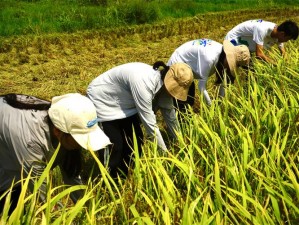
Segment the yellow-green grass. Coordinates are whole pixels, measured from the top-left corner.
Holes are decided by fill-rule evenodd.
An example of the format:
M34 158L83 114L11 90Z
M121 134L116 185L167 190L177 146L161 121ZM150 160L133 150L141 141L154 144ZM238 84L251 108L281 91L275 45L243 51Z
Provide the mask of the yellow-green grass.
M288 55L286 59L281 58L276 49L268 52L277 63L275 67L255 59L253 68L246 76L246 71L240 71L235 84L228 87L226 97L222 99L215 99L213 79L209 82L209 91L215 100L209 108L201 101L201 97L197 96L196 107L187 117L178 141L169 148L170 154L160 154L154 143L146 142L143 155L139 156L135 150L136 164L125 181L120 179L117 185L111 178L92 152L85 152L85 163L94 163L101 176L97 178L91 177L84 186L72 187L64 187L58 181L53 182L48 168L42 177L49 180L48 198L46 203L38 203L36 190L32 193L26 192L28 179L24 181L22 195L18 206L11 219L3 214L0 224L19 224L20 220L27 224L190 224L297 224L299 216L299 176L298 133L296 124L299 106L298 97L299 64L298 41L286 43ZM89 82L100 73L118 64L133 61L141 61L151 64L157 60L167 60L174 48L188 40L195 38L207 37L220 41L226 30L242 20L261 17L278 23L292 17L298 22L297 10L275 11L261 11L230 14L215 14L178 21L170 21L168 25L160 24L156 26L133 27L130 34L121 29L110 33L88 32L66 35L54 35L35 37L23 37L4 40L13 42L1 55L1 93L16 92L35 95L49 99L55 95L76 91L84 93ZM83 187L85 191L84 198L74 205L69 200L68 193ZM64 203L62 208L54 207L59 200ZM204 28L207 22L212 30ZM163 128L160 119L158 124ZM56 176L60 171L54 171ZM23 56L26 60L21 62ZM89 174L87 169L84 174Z

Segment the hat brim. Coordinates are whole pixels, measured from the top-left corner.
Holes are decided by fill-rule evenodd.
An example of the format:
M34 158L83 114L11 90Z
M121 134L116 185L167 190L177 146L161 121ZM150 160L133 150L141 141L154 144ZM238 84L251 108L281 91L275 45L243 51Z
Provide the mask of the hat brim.
M226 55L226 59L228 64L231 75L235 76L236 75L237 61L235 57L235 47L230 41L226 40L224 40L223 43L223 48Z
M185 88L181 86L179 86L177 82L173 79L171 74L169 73L167 73L164 79L164 84L166 89L172 97L173 97L181 101L186 101L187 99L188 93L188 89Z
M81 147L88 150L97 151L104 148L111 143L109 139L102 130L98 127L92 131L88 133L82 134L71 134L72 136L77 142Z

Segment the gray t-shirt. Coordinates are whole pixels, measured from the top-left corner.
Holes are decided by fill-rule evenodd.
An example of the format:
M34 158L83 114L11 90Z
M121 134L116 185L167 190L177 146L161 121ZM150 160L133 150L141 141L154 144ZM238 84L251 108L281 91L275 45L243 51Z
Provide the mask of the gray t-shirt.
M31 177L39 177L45 169L47 163L51 158L55 151L54 147L52 146L48 121L48 113L46 110L42 111L38 110L23 110L12 107L5 102L3 97L0 97L0 190L3 191L8 189L11 185L13 181L19 181L21 178L21 172L22 170L25 177L32 169ZM81 181L78 177L74 178L69 178L63 170L61 170L65 184L81 184ZM44 195L46 188L46 183L43 183L40 189L41 198L43 201L45 197ZM75 202L79 197L81 193L77 193L71 197ZM32 190L33 186L32 180L30 187ZM60 161L57 157L55 161Z

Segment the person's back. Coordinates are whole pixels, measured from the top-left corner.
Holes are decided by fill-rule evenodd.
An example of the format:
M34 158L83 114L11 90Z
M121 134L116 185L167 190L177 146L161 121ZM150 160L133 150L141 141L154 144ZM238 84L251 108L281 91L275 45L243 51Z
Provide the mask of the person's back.
M42 161L41 156L45 155L53 148L49 139L44 138L45 135L49 134L49 127L47 123L47 118L48 114L47 111L29 110L22 110L13 107L6 103L3 97L0 97L0 149L1 147L0 156L0 190L4 190L9 188L12 182L14 176L16 180L20 180L20 173L22 166L26 173L28 173L31 167L31 162Z
M218 61L220 54L222 51L222 44L219 43L210 39L206 39L202 38L204 39L199 39L186 42L177 48L173 53L168 61L167 65L170 66L178 62L184 62L190 66L194 74L194 79L206 79L215 72L215 66Z
M159 71L155 71L151 66L144 63L134 62L117 66L107 71L94 79L89 85L87 89L87 94L89 97L95 104L97 108L97 113L101 122L125 118L133 115L137 113L138 103L147 99L139 98L141 96L146 97L149 93L151 98L158 90L154 90L157 88L157 84L159 83L158 88L162 86L161 76L159 75Z
M198 88L203 94L207 103L211 105L211 100L206 88L207 81L210 76L215 73L216 69L216 65L223 50L223 45L217 42L210 39L205 38L201 38L187 42L178 47L173 53L169 59L167 64L170 66L174 64L174 63L183 62L190 66L194 74L194 78L199 80L198 84ZM193 105L194 103L195 92L195 88L194 84L189 88L188 101L187 99L188 104ZM178 107L183 111L185 107L183 102L178 102Z

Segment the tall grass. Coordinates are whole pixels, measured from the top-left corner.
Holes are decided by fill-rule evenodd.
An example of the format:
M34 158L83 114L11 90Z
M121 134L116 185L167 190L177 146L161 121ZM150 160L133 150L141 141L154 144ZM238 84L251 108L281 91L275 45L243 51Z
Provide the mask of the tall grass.
M214 100L210 108L201 103L199 113L190 112L182 129L183 135L179 135L179 141L170 148L169 154L161 154L154 143L146 142L142 157L135 150L136 164L126 180L120 180L116 183L109 175L93 153L89 160L95 161L101 175L97 180L88 180L87 185L69 188L62 186L52 187L48 169L42 178L48 177L49 187L46 204L36 202L36 192L26 194L28 179L24 182L20 203L10 219L4 213L1 218L1 224L17 224L20 220L27 224L37 223L45 224L191 224L298 224L299 212L299 174L298 165L299 161L298 148L298 127L299 97L298 42L288 44L288 58L284 60L274 50L271 54L278 63L276 67L259 61L254 61L254 68L246 74L241 72L234 85L227 87L227 96L223 99ZM81 188L85 189L85 196L74 205L68 202L70 192ZM62 208L53 208L59 200L65 203Z
M10 0L2 0L0 3L0 36L6 36L33 34L37 35L47 33L64 32L68 33L83 30L121 27L131 25L151 23L172 18L178 18L194 16L201 13L220 11L247 9L256 9L274 7L285 7L298 6L298 0L273 0L269 1L255 0L232 0L223 1L215 0L211 1L195 0L170 0L166 1L154 0L127 0L123 1L105 0Z

